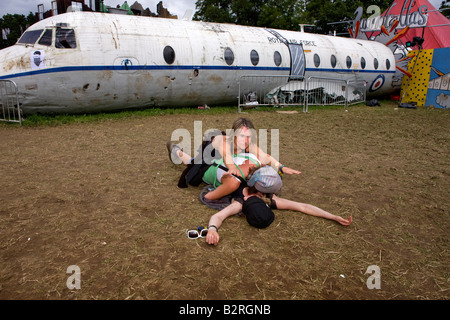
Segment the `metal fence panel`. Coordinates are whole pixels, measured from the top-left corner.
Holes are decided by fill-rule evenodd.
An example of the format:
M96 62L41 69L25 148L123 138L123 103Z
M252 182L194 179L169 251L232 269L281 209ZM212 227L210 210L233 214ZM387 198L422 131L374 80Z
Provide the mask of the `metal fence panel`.
M304 92L305 84L304 79L291 80L289 75L270 76L252 75L241 76L239 83L239 88L238 103L239 113L243 109L256 107L257 106L272 106L276 107L293 106L304 106Z
M347 99L347 81L340 79L334 79L319 77L309 77L307 83L307 97L306 101L307 105L346 105Z
M0 121L16 122L22 124L22 113L20 107L18 95L18 91L16 83L10 80L0 80Z
M276 107L295 106L302 107L304 112L308 112L308 105L343 105L346 109L348 105L364 102L366 99L366 81L349 81L341 79L337 79L318 77L312 77L295 80L291 80L291 76L261 76L257 75L249 76L242 76L239 81L239 90L238 103L239 113L242 109L253 108L259 106L272 106Z
M348 104L351 105L361 103L366 101L366 98L367 82L363 80L358 80L360 81L352 81L348 82L347 88L348 94Z

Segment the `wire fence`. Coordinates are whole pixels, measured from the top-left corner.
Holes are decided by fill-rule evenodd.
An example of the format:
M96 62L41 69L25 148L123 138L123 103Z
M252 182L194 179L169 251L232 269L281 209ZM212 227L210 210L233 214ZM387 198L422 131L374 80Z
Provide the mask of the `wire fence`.
M0 80L0 121L16 122L22 125L22 112L20 107L18 95L18 91L16 83L10 80Z
M290 76L273 76L245 75L239 79L238 111L261 106L288 107L287 106L301 107L303 112L308 112L308 105L342 105L346 108L350 105L360 103L366 101L366 82L362 80L356 81L318 77L311 77L292 80Z

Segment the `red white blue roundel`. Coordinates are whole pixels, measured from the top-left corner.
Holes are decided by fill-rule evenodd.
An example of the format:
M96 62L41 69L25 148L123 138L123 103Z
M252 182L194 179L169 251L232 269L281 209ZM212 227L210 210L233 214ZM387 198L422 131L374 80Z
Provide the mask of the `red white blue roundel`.
M374 80L369 89L369 92L374 92L381 88L385 82L385 76L381 74Z

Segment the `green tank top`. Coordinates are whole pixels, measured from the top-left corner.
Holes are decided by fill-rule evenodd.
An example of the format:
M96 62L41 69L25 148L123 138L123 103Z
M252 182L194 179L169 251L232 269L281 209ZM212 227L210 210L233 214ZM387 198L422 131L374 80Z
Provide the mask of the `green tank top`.
M223 158L219 160L214 160L214 162L203 175L203 180L205 183L213 185L216 188L222 184L221 182L217 180L217 172L219 168L219 166L223 165L224 167L224 160ZM251 160L259 169L260 165L256 160L251 157L237 154L238 155L233 155L233 158L239 157L247 160ZM245 178L244 174L241 169L237 166L244 180L245 180Z

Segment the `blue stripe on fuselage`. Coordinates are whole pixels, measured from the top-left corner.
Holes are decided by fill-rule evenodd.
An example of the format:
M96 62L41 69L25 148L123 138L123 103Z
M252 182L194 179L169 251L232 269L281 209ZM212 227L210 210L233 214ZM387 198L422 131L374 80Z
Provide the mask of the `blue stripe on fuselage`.
M159 70L193 70L197 69L202 70L237 70L260 71L290 71L290 68L276 67L261 67L239 66L200 66L192 65L170 66L156 65L148 66L143 65L139 66L128 66L127 68L123 66L72 66L52 68L41 69L25 72L2 76L0 76L0 80L9 79L20 77L44 74L65 72L88 71L104 71L108 70L115 71L120 71ZM348 73L383 73L394 74L396 71L374 70L337 69L306 68L306 72L325 72Z

